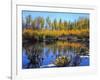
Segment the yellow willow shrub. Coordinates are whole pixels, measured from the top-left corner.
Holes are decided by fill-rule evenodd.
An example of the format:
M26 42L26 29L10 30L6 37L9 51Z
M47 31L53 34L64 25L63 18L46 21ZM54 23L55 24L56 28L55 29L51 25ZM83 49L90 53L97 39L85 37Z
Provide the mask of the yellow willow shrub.
M80 36L89 36L89 30L88 29L74 30L47 30L49 29L41 30L36 30L28 29L24 29L22 33L23 33L24 37L27 33L27 36L31 36L29 37L34 36L38 36L43 37L44 36L57 37L65 35L71 35L69 34Z
M27 38L31 38L33 35L33 30L29 29L24 29L22 32L23 37Z

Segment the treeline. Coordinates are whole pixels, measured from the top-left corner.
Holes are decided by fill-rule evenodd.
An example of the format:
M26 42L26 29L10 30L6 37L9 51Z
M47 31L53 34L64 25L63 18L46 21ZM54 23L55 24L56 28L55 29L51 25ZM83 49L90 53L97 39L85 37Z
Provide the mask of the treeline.
M22 25L23 29L26 28L31 28L35 30L36 29L37 30L38 29L42 29L57 30L70 30L75 29L75 30L79 29L77 30L82 29L89 29L89 19L87 18L80 18L76 21L72 22L68 21L64 21L61 19L57 20L56 18L52 21L49 16L45 19L43 17L39 16L40 17L34 17L36 18L32 19L31 15L29 15L24 19L22 19Z

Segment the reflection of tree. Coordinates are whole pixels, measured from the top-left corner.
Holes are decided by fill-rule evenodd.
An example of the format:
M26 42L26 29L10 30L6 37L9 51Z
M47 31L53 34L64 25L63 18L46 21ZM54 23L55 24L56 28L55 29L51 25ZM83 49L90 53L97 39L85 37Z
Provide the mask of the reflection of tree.
M69 63L69 66L79 66L81 61L80 55L81 56L83 56L89 54L89 49L85 44L81 43L67 42L62 42L60 41L52 44L50 44L46 46L50 48L48 49L51 49L56 57L56 59L61 56L65 56L70 57L68 58L72 61ZM60 44L59 45L59 43L60 43ZM54 46L54 47L53 48L53 46Z
M46 44L45 46L52 50L54 54L56 54L58 49L59 55L62 54L60 55L65 54L66 54L67 51L71 51L76 53L80 55L84 55L82 54L86 55L90 53L89 52L88 53L89 49L86 45L86 44L81 43L71 42L63 41L65 42L59 41L54 42L56 43Z
M43 59L41 55L43 54L41 54L43 51L42 47L43 46L39 47L36 45L32 46L34 45L26 47L26 53L30 62L27 64L27 68L39 68L41 66Z
M70 58L71 62L69 65L74 66L78 66L80 62L80 57L81 55L85 55L89 54L89 48L83 44L81 43L67 42L68 41L63 42L61 41L58 41L50 43L43 42L45 43L41 42L37 42L30 45L28 45L28 43L25 45L23 45L26 50L26 53L28 57L29 61L28 65L27 63L27 68L38 68L43 65L43 62L46 56L47 59L52 52L53 56L53 57L57 58L61 56L68 56L66 57ZM53 59L52 61L54 61Z
M79 66L81 59L79 55L78 54L74 56L76 57L73 58L73 64L71 65L75 66Z

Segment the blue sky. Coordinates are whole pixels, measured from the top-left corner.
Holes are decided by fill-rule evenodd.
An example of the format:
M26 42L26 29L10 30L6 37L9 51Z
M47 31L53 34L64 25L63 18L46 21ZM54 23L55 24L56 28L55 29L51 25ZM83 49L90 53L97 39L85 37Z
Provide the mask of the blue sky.
M74 22L74 21L79 19L80 17L83 18L89 18L89 14L87 13L76 13L62 12L46 12L40 11L42 12L38 11L22 11L22 16L24 20L28 15L31 15L32 19L33 19L39 16L43 17L45 19L49 16L52 22L55 18L59 21L61 17L62 21L67 21Z

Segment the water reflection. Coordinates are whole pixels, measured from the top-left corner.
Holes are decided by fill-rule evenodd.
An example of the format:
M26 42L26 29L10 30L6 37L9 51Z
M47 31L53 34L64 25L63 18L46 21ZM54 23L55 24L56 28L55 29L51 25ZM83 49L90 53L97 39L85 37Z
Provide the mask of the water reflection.
M22 53L23 54L22 59L23 59L22 62L22 66L24 69L27 68L41 68L56 67L60 67L56 65L55 64L55 60L56 62L57 58L64 56L68 58L71 61L65 66L88 66L89 64L89 47L86 45L82 43L70 42L61 41L57 41L55 42L37 42L32 44L31 42L31 44L27 43L23 44L23 48Z

